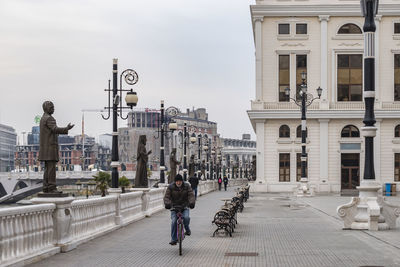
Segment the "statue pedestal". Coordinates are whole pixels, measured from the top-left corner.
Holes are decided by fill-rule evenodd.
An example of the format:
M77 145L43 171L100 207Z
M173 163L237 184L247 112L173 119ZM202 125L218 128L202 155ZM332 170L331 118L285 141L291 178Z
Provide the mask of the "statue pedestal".
M309 185L308 184L308 179L306 178L301 178L300 180L300 184L296 187L294 189L294 194L298 197L308 197L313 196L313 190L311 190Z
M54 237L56 245L61 247L61 251L64 252L74 249L76 245L74 246L69 244L71 240L70 233L70 229L72 221L71 210L71 204L74 199L73 197L50 197L39 197L31 199L31 203L37 204L52 203L56 205L56 208L53 215Z
M392 229L396 227L396 220L400 213L400 206L393 205L387 202L386 201L379 191L381 189L381 185L374 180L363 180L358 188L359 192L359 197L353 197L350 203L342 205L337 208L337 213L344 222L344 229L363 230L370 230L374 231Z

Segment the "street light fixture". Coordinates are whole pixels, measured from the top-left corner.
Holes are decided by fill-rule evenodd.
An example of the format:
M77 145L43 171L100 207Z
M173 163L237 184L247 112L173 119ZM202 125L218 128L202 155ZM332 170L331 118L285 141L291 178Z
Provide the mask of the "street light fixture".
M179 111L178 109L174 107L170 107L166 109L164 107L164 102L165 101L161 100L161 118L160 116L161 123L159 124L158 135L156 139L161 135L160 149L160 183L165 183L165 161L164 148L165 150L164 143L164 134L165 136L168 132L172 132L171 133L177 129L177 123L174 121L168 122L169 117L176 117ZM165 116L165 113L167 113L167 116Z
M317 90L318 97L313 98L311 94L307 93L307 85L306 83L307 73L303 71L301 74L302 82L300 86L300 101L290 97L290 87L285 88L285 94L289 99L293 100L295 104L301 108L301 122L302 120L301 127L302 148L301 159L301 178L300 180L301 184L300 189L298 193L299 197L309 193L308 180L306 173L307 156L306 149L306 138L307 134L306 119L306 108L311 105L314 100L320 99L322 92L322 88L318 87Z
M112 111L113 130L112 137L112 160L111 164L112 172L112 188L118 188L118 168L119 164L118 145L118 116L122 119L126 120L128 116L123 117L123 109L131 109L137 105L138 99L136 92L133 92L133 89L128 90L122 88L122 81L124 80L126 84L131 85L135 85L138 81L138 76L136 72L132 69L127 69L122 72L120 76L120 85L118 89L118 59L113 59L113 85L111 90L110 85L110 79L108 89L104 89L108 94L108 107L104 108L108 110L108 116L106 117L102 114L103 120L108 120L111 115L111 109ZM126 103L127 107L122 106L122 92L128 92L125 98ZM112 93L112 101L111 98L111 91Z

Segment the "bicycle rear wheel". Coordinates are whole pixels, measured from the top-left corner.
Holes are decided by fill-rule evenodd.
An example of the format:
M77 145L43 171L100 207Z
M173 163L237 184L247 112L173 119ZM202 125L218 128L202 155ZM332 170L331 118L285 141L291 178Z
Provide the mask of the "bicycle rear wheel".
M183 228L182 224L178 224L178 234L179 250L179 255L182 255L182 232Z

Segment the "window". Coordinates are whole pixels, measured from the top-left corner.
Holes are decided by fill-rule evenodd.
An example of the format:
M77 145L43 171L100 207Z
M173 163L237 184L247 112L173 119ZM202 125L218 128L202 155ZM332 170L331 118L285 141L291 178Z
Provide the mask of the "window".
M395 157L394 162L395 160L394 169L394 181L398 182L399 180L400 182L400 153L395 153Z
M400 137L400 124L395 127L395 132L394 136L396 137Z
M296 181L300 181L301 177L301 153L296 153ZM308 163L306 160L306 167L305 169L306 177L308 177Z
M300 100L300 93L302 81L301 73L303 72L307 73L307 55L296 55L296 99L299 100Z
M279 156L279 182L290 182L290 153L280 153Z
M344 25L339 29L338 34L362 34L362 30L356 25L352 23L349 23Z
M395 54L394 57L394 101L400 101L400 54Z
M400 34L400 22L396 22L398 23L394 23L394 34Z
M285 93L285 88L290 86L290 56L288 55L279 55L279 101L282 102L288 102L289 100Z
M343 128L341 133L341 137L360 137L360 133L357 127L353 125L348 125Z
M282 138L290 138L290 128L286 125L282 125L281 127L280 125L279 132L279 137Z
M300 23L296 24L296 34L307 34L307 24L303 23Z
M296 129L296 138L301 138L301 131L302 133L301 129L301 125L299 125ZM307 139L308 132L308 128L306 128L306 137Z
M290 34L290 24L286 23L284 24L279 24L278 27L278 33L281 34Z
M354 54L348 54L344 55L338 55L337 83L337 88L338 92L337 101L362 101L362 55Z

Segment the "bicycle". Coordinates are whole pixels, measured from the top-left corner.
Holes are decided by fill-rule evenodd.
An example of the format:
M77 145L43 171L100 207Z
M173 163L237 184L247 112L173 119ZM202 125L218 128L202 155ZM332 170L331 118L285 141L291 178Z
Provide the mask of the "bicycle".
M174 211L175 211L177 216L177 238L179 245L179 254L181 257L182 253L182 242L185 237L184 230L183 214L182 213L184 209L185 208L179 207L175 207L171 210Z

